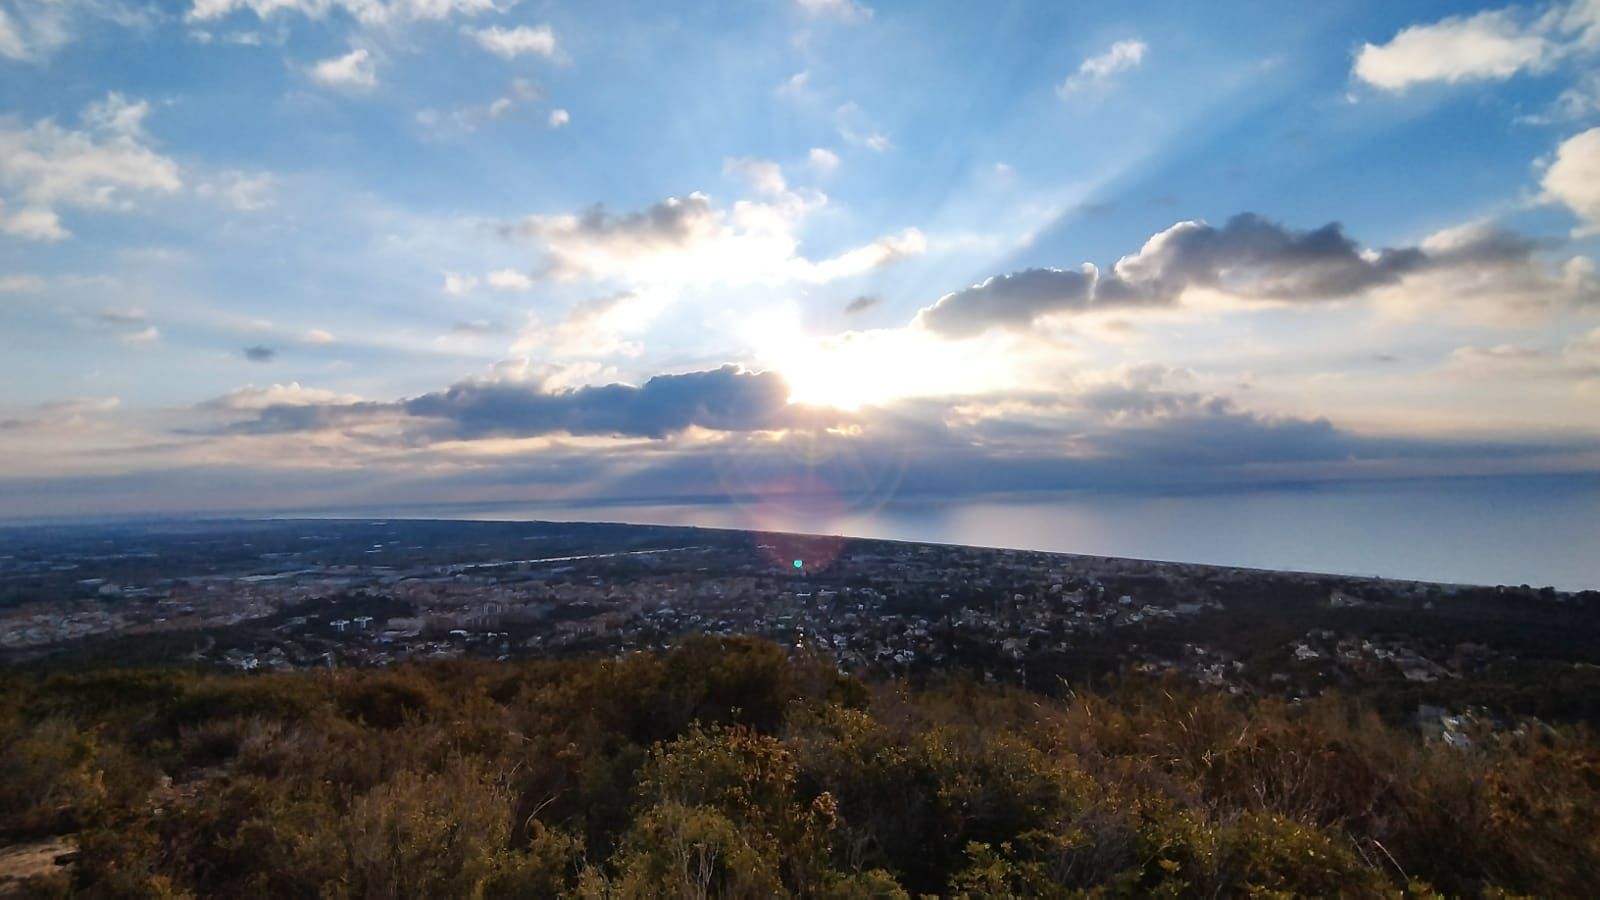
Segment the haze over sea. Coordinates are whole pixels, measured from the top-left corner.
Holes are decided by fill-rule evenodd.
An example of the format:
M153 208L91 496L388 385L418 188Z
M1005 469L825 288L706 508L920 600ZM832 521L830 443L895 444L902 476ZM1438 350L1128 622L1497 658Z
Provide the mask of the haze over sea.
M413 517L477 520L600 521L782 531L1009 548L1474 584L1527 584L1569 590L1600 589L1600 479L1550 477L1545 478L1384 481L1173 494L1092 491L958 498L899 497L862 509L779 497L695 502L499 503L321 510L315 515Z

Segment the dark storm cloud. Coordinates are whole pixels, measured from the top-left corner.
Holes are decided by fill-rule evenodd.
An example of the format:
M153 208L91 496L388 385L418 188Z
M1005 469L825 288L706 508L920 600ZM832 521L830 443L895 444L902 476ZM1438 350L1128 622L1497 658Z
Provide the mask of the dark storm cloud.
M263 363L272 361L276 355L276 351L272 348L261 345L254 345L243 348L242 352L245 358L250 361Z
M877 305L881 302L881 298L876 296L862 295L851 300L844 308L844 312L848 314L853 314L863 312Z
M990 278L981 283L943 296L916 316L922 326L949 337L968 337L992 327L1023 328L1044 315L1098 309L1172 305L1191 287L1217 288L1242 297L1294 301L1323 301L1351 297L1378 286L1387 285L1428 266L1525 258L1532 247L1502 234L1491 241L1465 245L1432 258L1419 247L1364 252L1336 222L1308 231L1290 229L1248 212L1234 217L1220 228L1201 222L1182 222L1152 237L1136 254L1124 257L1105 274L1090 263L1078 269L1036 268Z

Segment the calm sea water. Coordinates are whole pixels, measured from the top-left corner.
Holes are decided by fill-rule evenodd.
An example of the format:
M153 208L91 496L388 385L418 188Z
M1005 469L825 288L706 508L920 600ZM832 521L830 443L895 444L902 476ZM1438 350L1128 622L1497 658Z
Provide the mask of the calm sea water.
M1176 495L1081 492L1040 496L969 499L896 499L864 509L779 498L701 503L503 504L350 511L354 514L504 520L602 521L773 530L987 546L1465 583L1550 585L1569 590L1600 588L1600 480L1551 478L1388 483Z

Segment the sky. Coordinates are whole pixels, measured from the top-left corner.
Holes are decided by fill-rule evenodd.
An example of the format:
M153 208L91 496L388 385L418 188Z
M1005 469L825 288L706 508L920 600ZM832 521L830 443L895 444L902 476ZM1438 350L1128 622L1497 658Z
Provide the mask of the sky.
M489 0L0 0L0 517L318 508L389 503L811 497L856 507L896 495L938 498L1059 490L1221 491L1253 485L1600 475L1600 0L1515 5L1414 2L1151 4L822 0L703 3Z

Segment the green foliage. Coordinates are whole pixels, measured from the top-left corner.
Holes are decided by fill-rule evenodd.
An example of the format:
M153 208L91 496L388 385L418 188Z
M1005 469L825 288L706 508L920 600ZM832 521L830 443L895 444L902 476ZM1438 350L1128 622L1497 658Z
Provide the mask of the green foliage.
M242 676L106 671L7 681L0 696L0 832L14 839L71 831L80 849L70 890L92 896L585 897L1233 896L1596 896L1600 885L1600 745L1587 730L1536 726L1479 735L1465 751L1387 727L1366 709L1334 698L1294 707L1140 682L1062 699L959 682L915 691L901 684L862 685L815 656L786 657L777 646L752 639L695 638L668 652L602 660L494 664L468 661L384 671ZM60 882L34 885L43 895L65 893Z

